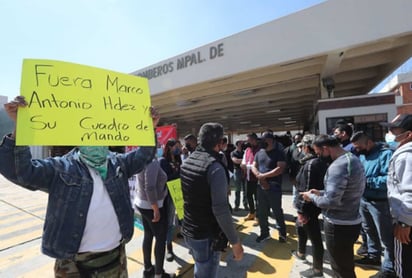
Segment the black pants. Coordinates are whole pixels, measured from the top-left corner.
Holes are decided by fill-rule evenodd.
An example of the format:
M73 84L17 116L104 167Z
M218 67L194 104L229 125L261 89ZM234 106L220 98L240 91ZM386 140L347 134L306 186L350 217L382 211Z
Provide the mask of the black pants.
M399 278L405 278L412 277L412 260L411 262L412 254L412 243L408 244L403 244L395 238L394 241L395 251L394 249L395 257L394 266L396 273L397 274ZM412 231L409 236L411 240L412 238Z
M159 274L163 273L163 269L165 254L165 245L168 227L167 212L165 204L159 210L161 216L159 222L152 222L153 216L153 210L149 209L144 209L138 208L142 216L142 221L144 229L143 247L144 267L146 271L152 267L151 259L153 238L156 238L154 253L155 257L155 273Z
M326 245L328 251L329 251L332 269L334 273L335 277L342 278L354 278L356 277L354 269L354 256L353 247L355 242L359 235L361 224L351 225L336 225L324 220L324 229Z
M255 203L257 199L257 181L247 181L247 185L246 189L247 197L250 213L254 213L256 212Z
M312 244L313 254L313 266L315 269L323 271L323 262L324 250L321 233L321 230L318 216L320 215L316 213L316 214L310 216L309 220L305 225L304 223L303 227Z

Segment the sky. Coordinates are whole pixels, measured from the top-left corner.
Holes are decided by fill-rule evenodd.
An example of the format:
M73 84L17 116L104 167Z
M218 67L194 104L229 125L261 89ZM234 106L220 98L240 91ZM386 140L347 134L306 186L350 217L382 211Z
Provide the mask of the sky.
M177 0L173 1L111 0L12 0L0 0L0 62L1 66L0 79L0 94L12 98L19 94L22 62L26 58L59 60L87 65L125 73L129 73L201 46L323 2L319 0L260 0L256 1L236 0Z

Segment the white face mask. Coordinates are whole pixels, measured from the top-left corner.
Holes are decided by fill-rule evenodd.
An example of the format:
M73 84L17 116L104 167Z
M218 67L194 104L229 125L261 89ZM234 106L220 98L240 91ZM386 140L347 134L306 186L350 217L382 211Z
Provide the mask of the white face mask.
M396 149L400 143L395 141L396 137L394 134L390 133L386 133L385 138L386 143L388 143L388 145L392 148Z
M394 142L396 137L394 134L390 133L386 133L385 137L385 141L388 143Z

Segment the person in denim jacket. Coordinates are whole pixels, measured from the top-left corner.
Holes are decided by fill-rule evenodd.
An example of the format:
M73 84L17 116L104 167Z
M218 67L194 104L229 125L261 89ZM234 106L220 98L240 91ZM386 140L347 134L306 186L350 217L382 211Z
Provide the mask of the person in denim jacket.
M42 241L42 252L51 257L56 258L55 269L55 277L64 277L72 275L83 276L127 277L126 258L124 250L124 244L131 240L134 229L134 213L130 199L128 178L143 170L146 165L151 162L155 152L155 147L142 147L134 151L124 154L111 153L107 147L78 147L61 157L52 157L44 159L32 159L29 146L15 146L15 132L5 136L0 144L0 173L6 178L14 183L30 190L42 190L49 193L49 198L43 232ZM4 106L9 117L16 123L17 110L28 105L23 97L19 96ZM158 123L159 117L156 111L152 107L151 111L154 127Z

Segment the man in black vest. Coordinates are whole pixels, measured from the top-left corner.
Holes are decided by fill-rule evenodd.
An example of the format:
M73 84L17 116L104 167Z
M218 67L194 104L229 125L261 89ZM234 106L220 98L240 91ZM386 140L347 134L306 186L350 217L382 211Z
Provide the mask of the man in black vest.
M200 128L199 137L200 144L196 149L185 161L181 168L181 175L184 204L184 216L182 230L186 243L190 250L195 262L194 273L194 277L218 277L218 269L221 251L227 246L227 240L232 246L233 256L234 260L241 260L243 256L243 248L233 223L227 200L228 182L229 178L225 167L220 160L219 152L223 137L223 126L217 123L206 123Z

